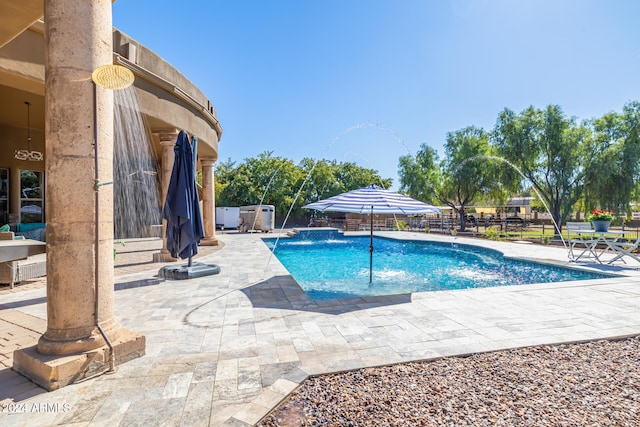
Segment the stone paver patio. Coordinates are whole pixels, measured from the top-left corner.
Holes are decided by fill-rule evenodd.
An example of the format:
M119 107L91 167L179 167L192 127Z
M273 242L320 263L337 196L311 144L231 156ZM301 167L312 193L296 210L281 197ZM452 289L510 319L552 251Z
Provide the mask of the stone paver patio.
M181 281L170 281L156 278L157 269L116 277L115 314L123 326L147 336L147 355L119 366L115 373L104 375L48 393L9 369L0 370L1 426L69 425L142 426L154 425L199 426L246 426L255 424L309 375L416 360L533 345L587 340L640 334L640 265L630 262L610 267L588 264L583 265L627 276L587 281L436 292L405 295L311 302L262 242L258 234L220 234L224 247L198 260L220 265L220 275ZM45 289L0 294L0 327L31 321L32 338L38 335L46 317ZM508 255L568 264L565 248L525 244L484 241L416 233L383 232L379 235L474 243L498 249Z

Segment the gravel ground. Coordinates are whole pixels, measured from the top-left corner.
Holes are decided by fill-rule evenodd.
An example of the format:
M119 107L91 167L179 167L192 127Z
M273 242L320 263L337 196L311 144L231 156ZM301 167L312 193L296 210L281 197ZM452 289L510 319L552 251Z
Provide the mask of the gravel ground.
M640 426L640 336L623 340L535 347L449 358L428 362L401 364L309 378L286 400L262 421L259 426L523 426Z

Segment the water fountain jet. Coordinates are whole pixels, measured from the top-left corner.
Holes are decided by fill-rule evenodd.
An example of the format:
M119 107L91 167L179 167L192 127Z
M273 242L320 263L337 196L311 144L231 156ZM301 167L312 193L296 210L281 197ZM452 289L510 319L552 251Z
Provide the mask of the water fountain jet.
M498 156L492 155L476 155L463 160L453 172L455 176L463 166L467 163L479 159L496 160L505 163L511 167L526 180L530 181L522 171L515 165L506 159ZM536 188L533 185L532 188L545 208L550 217L555 229L557 232L566 250L567 245L563 237L558 225L552 215L548 206Z
M114 200L114 235L119 239L151 236L150 227L162 224L160 193L160 176L156 154L148 137L148 133L140 110L136 90L132 87L114 92Z
M389 128L383 126L377 123L368 122L364 122L348 128L337 135L326 147L321 154L320 158L324 158L327 151L341 138L345 135L357 129L372 128L386 131L390 133L402 144L409 154L411 153L404 141L396 132ZM271 254L267 262L268 265L278 244L281 235L285 227L289 217L304 187L308 181L316 167L320 161L316 161L310 169L294 198L286 215L272 249L271 250Z
M261 197L259 205L258 204L259 209L261 208L265 197L269 188L275 177L279 171L284 165L286 163L281 163L271 176L266 187L265 188ZM255 230L256 221L257 221L258 216L257 213L254 217L253 223L251 229L251 230Z
M97 91L99 86L105 89L115 91L121 90L129 87L133 84L134 78L133 73L129 70L119 65L107 64L94 70L92 74L93 87L94 121L93 125L94 129L94 161L95 221L94 278L95 297L94 302L94 322L96 327L109 348L109 367L107 372L115 372L115 351L114 346L102 327L100 320L100 297L99 274L100 257L99 253L100 241L99 233L100 227L100 200L99 191L101 186L112 184L112 182L101 183L99 171L98 114L98 96Z

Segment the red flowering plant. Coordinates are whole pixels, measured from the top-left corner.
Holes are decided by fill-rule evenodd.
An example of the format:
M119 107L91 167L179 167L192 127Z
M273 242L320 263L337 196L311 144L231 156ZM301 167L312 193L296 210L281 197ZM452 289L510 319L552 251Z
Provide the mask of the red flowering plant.
M590 218L589 216L590 221L613 221L613 215L614 211L612 210L607 210L601 209L603 210L594 209L591 213Z

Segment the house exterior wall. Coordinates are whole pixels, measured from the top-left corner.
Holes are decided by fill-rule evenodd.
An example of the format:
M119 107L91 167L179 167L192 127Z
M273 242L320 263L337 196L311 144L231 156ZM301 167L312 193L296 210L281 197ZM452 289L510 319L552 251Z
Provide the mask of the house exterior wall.
M136 77L134 85L138 97L140 111L149 127L149 139L154 145L155 153L162 153L159 135L184 130L190 134L198 136L198 157L210 161L218 161L218 145L222 132L212 102L186 77L166 61L145 46L115 28L112 34L114 62L131 69ZM26 126L27 114L24 102L30 101L31 149L45 153L44 131L45 127L44 101L45 97L45 50L43 21L38 21L14 37L0 48L0 102L0 167L9 169L11 175L9 201L11 218L18 218L19 204L19 169L44 170L44 162L17 161L13 156L16 149L26 149ZM0 16L0 24L4 18Z

